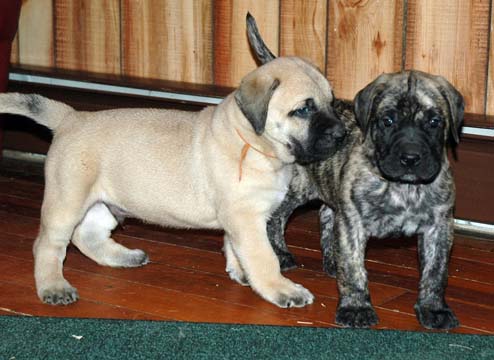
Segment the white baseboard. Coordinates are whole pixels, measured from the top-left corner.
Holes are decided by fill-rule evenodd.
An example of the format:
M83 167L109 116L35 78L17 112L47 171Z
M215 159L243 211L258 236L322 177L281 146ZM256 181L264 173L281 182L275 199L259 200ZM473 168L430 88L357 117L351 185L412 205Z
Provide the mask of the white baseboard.
M222 101L222 98L216 97L195 95L191 94L161 91L149 90L125 86L110 85L104 84L81 81L74 80L70 80L47 76L33 75L11 72L9 75L9 80L21 82L59 86L76 89L80 89L100 91L111 93L143 96L157 98L166 100L185 101L195 103L208 104L215 105ZM475 127L462 127L462 133L466 134L490 137L494 137L494 129Z

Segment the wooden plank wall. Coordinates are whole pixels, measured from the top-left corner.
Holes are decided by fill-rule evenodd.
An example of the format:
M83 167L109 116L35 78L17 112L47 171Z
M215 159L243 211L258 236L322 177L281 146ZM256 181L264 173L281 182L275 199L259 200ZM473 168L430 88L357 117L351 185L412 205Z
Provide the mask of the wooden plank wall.
M54 2L55 36L55 64L56 68L79 70L99 73L118 74L121 68L120 43L120 0L58 0ZM27 0L32 3L38 0Z
M12 57L17 55L17 60L20 64L27 65L33 65L51 67L55 66L54 39L54 18L53 5L51 0L28 0L23 2L19 20L18 35L18 54L12 53Z
M122 35L122 73L128 75L204 84L211 83L213 79L212 54L212 0L170 0L166 1L156 0L143 1L123 0L121 4L122 13L121 17Z
M404 68L413 68L443 75L460 89L465 96L468 112L494 115L494 37L490 33L494 23L492 0L308 0L304 1L288 0L139 0L24 0L19 27L12 57L13 64L32 65L196 83L236 86L245 74L256 67L248 47L245 31L245 15L248 10L256 17L261 33L274 53L284 55L297 55L310 59L324 72L332 83L337 96L352 99L356 92L380 73L398 71Z
M326 69L328 78L332 81L337 96L349 99L353 97L357 91L383 72L391 72L400 71L402 67L402 53L403 33L402 29L403 17L403 2L392 0L368 1L339 1L330 1L329 11L328 56Z
M446 0L434 1L408 0L408 23L406 45L406 58L405 67L422 69L434 73L439 73L447 78L460 89L465 98L467 111L474 113L484 113L486 104L486 92L489 27L489 8L490 4L488 0L465 1L461 0Z

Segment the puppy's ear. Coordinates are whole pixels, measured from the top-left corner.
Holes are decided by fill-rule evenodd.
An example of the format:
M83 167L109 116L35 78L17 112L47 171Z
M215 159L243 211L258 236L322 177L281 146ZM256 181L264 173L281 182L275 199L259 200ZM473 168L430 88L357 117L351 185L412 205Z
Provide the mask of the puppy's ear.
M382 74L372 82L364 88L358 92L354 100L354 110L356 118L358 124L365 136L367 135L369 128L369 121L371 116L375 109L375 104L377 96L381 94L385 87L385 81L384 77L388 74Z
M261 76L255 72L253 72L242 80L240 86L236 91L234 96L237 104L244 115L248 119L257 135L261 135L263 132L265 127L269 103L273 93L280 83L281 82L277 79Z
M273 60L276 58L266 45L261 36L257 27L256 22L253 16L248 12L246 17L247 33L250 46L256 58L259 63L264 64Z
M455 143L458 144L460 140L459 137L463 123L464 117L464 100L462 94L450 83L444 78L440 76L436 76L436 80L440 85L439 90L441 94L445 99L448 106L449 114L449 125L450 133Z

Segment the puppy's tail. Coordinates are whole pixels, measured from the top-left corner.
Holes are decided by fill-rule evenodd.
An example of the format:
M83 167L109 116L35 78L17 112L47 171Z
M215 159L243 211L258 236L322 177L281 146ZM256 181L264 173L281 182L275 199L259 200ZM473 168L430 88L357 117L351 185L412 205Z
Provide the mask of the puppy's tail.
M32 119L38 123L54 131L59 125L70 113L76 111L71 107L63 103L52 100L36 94L4 93L6 94L0 94L0 113L7 113L26 116Z

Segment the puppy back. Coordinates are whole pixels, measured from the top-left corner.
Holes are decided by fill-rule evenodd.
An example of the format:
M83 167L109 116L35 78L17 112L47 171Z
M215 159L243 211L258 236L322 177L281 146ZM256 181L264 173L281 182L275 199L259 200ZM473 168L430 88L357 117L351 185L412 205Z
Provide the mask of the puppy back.
M63 103L52 100L36 94L5 93L7 94L0 94L0 113L7 113L25 116L48 128L53 131L55 131L62 121L70 113L76 111L71 107Z

